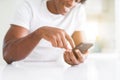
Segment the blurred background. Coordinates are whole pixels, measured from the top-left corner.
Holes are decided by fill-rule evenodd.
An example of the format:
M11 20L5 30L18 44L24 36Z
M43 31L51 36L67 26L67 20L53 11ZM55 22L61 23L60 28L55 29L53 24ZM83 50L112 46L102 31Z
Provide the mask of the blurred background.
M87 24L84 26L88 26L86 30L87 39L92 42L94 42L94 47L90 49L91 54L113 54L120 53L120 48L119 50L120 44L120 37L119 39L120 30L119 26L120 26L119 22L120 20L120 1L118 0L87 0L87 2L85 4L87 16ZM9 28L9 24L14 14L16 7L24 0L0 0L0 63L4 62L3 61L2 56L2 51L3 39L6 33Z
M115 5L115 0L87 0L86 5L87 21L87 25L85 26L88 26L86 30L87 30L86 32L88 40L94 42L94 48L90 51L93 53L113 53L115 50L116 46L115 33L116 35L115 31L116 33L115 28L116 30L115 21L115 7L116 3Z

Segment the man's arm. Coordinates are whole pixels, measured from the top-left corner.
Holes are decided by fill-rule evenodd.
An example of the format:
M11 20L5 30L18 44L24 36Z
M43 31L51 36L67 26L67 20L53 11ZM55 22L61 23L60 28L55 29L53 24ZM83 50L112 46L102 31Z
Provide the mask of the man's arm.
M82 31L75 31L72 35L72 37L76 46L77 45L80 43L85 41L86 39L85 33Z
M42 38L43 38L51 42L51 43L54 47L67 48L65 49L69 48L67 46L67 42L65 41L69 41L69 43L70 43L72 47L74 47L74 43L71 37L63 30L56 28L51 27L47 27L45 26L40 28L33 32L29 34L29 31L26 29L20 26L14 25L13 24L7 33L4 40L3 53L4 60L9 64L10 64L14 61L17 61L23 59L30 54L30 53L38 43L41 39Z
M14 25L13 24L7 33L4 40L3 53L4 60L9 64L13 62L13 61L17 61L23 59L28 55L29 55L29 54L32 50L37 44L41 38L42 37L37 37L35 33L36 32L34 32L30 34L29 35L29 31L26 29L20 26Z

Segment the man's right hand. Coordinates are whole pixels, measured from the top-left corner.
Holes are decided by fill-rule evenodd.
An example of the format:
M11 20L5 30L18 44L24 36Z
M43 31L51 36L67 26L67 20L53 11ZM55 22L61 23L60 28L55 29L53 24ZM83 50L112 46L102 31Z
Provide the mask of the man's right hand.
M29 34L29 30L26 30L28 29L22 27L22 26L15 25L11 25L11 26L6 35L4 40L3 55L4 60L9 64L10 64L14 61L18 61L23 59L30 54L30 53L39 42L42 38L43 38L51 42L54 47L58 47L68 49L68 47L67 43L68 41L73 49L74 47L74 43L72 39L64 30L56 28L50 27L41 27L33 32Z
M62 29L57 28L53 27L49 27L45 26L46 27L42 27L40 28L36 31L39 37L39 32L42 38L46 39L46 40L51 42L52 46L62 48L69 49L67 41L68 42L69 42L72 48L76 47L75 46L73 39Z

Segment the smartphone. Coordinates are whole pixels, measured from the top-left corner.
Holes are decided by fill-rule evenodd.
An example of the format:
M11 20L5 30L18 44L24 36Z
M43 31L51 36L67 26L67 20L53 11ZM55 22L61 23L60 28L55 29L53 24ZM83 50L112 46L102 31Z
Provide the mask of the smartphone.
M79 49L81 52L82 53L84 54L87 50L93 46L93 44L91 43L83 43L83 42L79 44L74 48L73 47L73 52L75 52L75 49Z

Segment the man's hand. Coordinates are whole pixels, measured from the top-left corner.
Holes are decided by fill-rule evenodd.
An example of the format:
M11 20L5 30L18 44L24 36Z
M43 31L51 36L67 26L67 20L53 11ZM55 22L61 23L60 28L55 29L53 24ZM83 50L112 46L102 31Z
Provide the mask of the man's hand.
M40 32L41 33L41 37L51 42L52 46L62 48L69 49L68 46L67 42L69 42L72 48L75 46L73 39L63 30L58 28L52 27L48 27L44 26L46 27L42 27L37 30L38 37Z
M84 62L85 58L85 57L87 54L87 52L83 54L77 49L76 49L74 54L72 50L66 50L64 54L64 58L65 62L69 64L70 65L77 65Z

